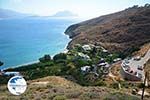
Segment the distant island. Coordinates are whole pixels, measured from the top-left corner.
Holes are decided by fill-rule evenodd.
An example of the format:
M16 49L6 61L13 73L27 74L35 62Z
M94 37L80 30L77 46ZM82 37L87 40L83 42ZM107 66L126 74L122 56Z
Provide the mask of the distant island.
M30 14L26 14L18 12L12 10L4 9L1 8L0 11L0 19L4 19L15 18L22 18L26 17L31 16Z
M27 18L42 18L44 19L47 18L45 19L50 18L59 18L57 19L62 18L67 18L65 19L70 18L68 19L73 18L78 18L78 15L73 13L69 11L65 11L67 10L63 11L59 11L54 14L54 15L45 16L41 16L35 15L37 16L31 16Z
M60 11L50 17L77 17L78 15L66 10L64 11Z
M20 18L73 18L78 17L78 15L66 10L64 11L59 11L54 14L55 15L43 16L36 15L30 14L22 13L15 11L6 9L2 9L1 7L0 12L0 19L5 19Z

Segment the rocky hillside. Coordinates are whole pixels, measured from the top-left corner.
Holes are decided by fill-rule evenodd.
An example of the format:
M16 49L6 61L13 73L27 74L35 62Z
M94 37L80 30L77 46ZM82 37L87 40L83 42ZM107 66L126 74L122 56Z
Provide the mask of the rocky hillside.
M69 44L68 47L70 50L74 45L75 44L79 43L82 44L86 44L90 43L99 45L103 46L109 50L111 52L118 52L127 55L136 50L141 46L146 43L149 43L150 41L150 5L148 4L147 4L143 7L133 6L133 7L126 9L122 11L107 15L96 18L86 21L73 25L72 25L64 32L68 35L69 35L72 40Z

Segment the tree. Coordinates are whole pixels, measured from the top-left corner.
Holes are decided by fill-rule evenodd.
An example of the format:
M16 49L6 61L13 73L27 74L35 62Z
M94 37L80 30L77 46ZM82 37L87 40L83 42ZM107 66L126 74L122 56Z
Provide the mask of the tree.
M47 62L51 60L51 56L49 55L44 55L44 57L40 58L39 57L39 61L45 63L43 62Z
M64 53L58 53L60 54L56 54L53 58L53 59L55 62L60 61L66 60L67 59L67 55Z
M131 8L138 8L138 5L135 5Z
M146 3L144 7L148 7L146 8L150 7L150 4L147 3L147 5Z

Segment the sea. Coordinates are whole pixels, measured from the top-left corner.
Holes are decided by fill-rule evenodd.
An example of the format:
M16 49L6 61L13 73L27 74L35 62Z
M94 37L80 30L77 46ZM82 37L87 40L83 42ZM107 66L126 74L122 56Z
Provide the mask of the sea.
M43 18L39 19L33 18L27 19L23 18L25 19L6 19L0 20L0 61L4 62L4 65L0 67L0 69L5 69L19 66L20 65L28 64L32 63L37 62L39 58L46 54L53 56L58 53L63 52L66 48L67 45L70 40L68 36L64 34L64 32L67 28L69 26L74 23L78 22L78 20L72 19L46 19Z

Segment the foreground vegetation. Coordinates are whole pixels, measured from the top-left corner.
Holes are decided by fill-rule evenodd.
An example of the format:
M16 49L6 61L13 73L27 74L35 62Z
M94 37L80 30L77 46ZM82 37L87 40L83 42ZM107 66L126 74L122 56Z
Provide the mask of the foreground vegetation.
M53 76L48 76L50 77L41 78L36 80L28 81L28 87L25 93L20 96L14 96L8 92L6 85L1 86L0 89L1 97L0 95L0 100L140 100L138 96L134 96L127 93L123 93L123 91L117 91L113 89L105 87L90 87L92 86L87 87L83 87L73 82L66 80L65 78Z

